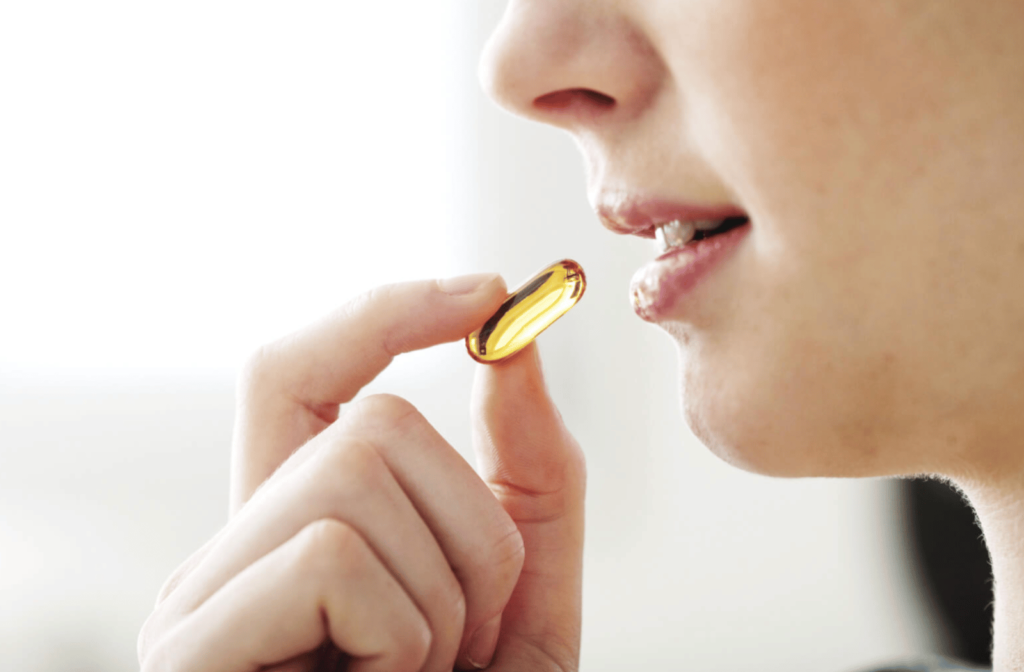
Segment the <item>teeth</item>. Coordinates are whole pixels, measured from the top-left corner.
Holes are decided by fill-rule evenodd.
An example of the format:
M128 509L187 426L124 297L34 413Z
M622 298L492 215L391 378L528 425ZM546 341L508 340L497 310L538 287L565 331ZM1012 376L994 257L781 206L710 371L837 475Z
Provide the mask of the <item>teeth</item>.
M655 228L655 236L661 252L667 251L670 249L683 246L690 242L694 237L697 229L695 223L683 222L673 220Z
M697 231L704 231L711 230L717 228L723 224L722 220L706 220L702 221L698 221L693 223Z

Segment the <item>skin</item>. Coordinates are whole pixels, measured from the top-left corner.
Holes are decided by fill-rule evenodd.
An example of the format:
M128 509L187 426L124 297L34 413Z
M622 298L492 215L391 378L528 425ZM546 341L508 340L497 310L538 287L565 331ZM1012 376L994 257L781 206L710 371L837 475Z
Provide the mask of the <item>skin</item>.
M864 476L934 474L956 482L975 504L990 548L996 580L995 669L1024 670L1024 429L1024 225L1024 5L1014 0L977 3L924 0L513 0L482 61L482 80L496 101L521 116L567 129L579 142L595 204L629 194L707 205L735 204L751 215L751 231L734 253L659 323L679 343L683 407L691 428L717 455L741 468L778 476ZM351 657L350 669L441 670L493 662L491 669L574 670L578 665L584 468L582 456L546 393L535 349L478 372L472 405L480 479L406 402L391 397L370 399L338 418L338 408L400 352L463 337L500 304L505 286L493 278L474 291L451 296L433 282L385 288L353 303L323 323L261 351L243 377L233 463L233 516L228 526L172 576L139 640L143 670L312 670L328 641Z

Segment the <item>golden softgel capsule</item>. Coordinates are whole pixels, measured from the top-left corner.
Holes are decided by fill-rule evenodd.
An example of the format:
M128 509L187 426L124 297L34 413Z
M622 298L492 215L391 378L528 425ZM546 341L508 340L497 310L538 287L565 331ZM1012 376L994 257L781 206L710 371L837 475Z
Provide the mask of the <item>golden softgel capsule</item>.
M466 337L466 345L470 355L477 361L483 363L494 363L515 354L536 338L539 334L572 308L583 295L586 285L586 280L582 267L573 260L562 260L547 267L510 294L495 314L479 329Z

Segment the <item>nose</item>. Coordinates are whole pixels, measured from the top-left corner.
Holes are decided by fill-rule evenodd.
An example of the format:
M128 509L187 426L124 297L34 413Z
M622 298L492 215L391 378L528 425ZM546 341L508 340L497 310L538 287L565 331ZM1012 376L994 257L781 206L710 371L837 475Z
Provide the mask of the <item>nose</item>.
M663 83L665 68L657 52L637 24L623 11L607 0L511 0L500 25L489 41L481 61L480 76L484 88L497 103L516 114L575 132L594 130L595 126L617 119L634 118L652 103Z

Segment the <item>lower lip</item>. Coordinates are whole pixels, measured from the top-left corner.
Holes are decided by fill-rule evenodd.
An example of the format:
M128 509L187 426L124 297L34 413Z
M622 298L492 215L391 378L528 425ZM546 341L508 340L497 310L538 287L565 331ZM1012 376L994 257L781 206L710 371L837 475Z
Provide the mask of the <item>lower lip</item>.
M660 321L669 317L669 313L681 298L695 290L698 285L734 251L749 232L751 227L749 223L724 233L688 244L680 248L669 251L638 271L633 277L631 285L631 297L635 312L643 319L652 322Z

